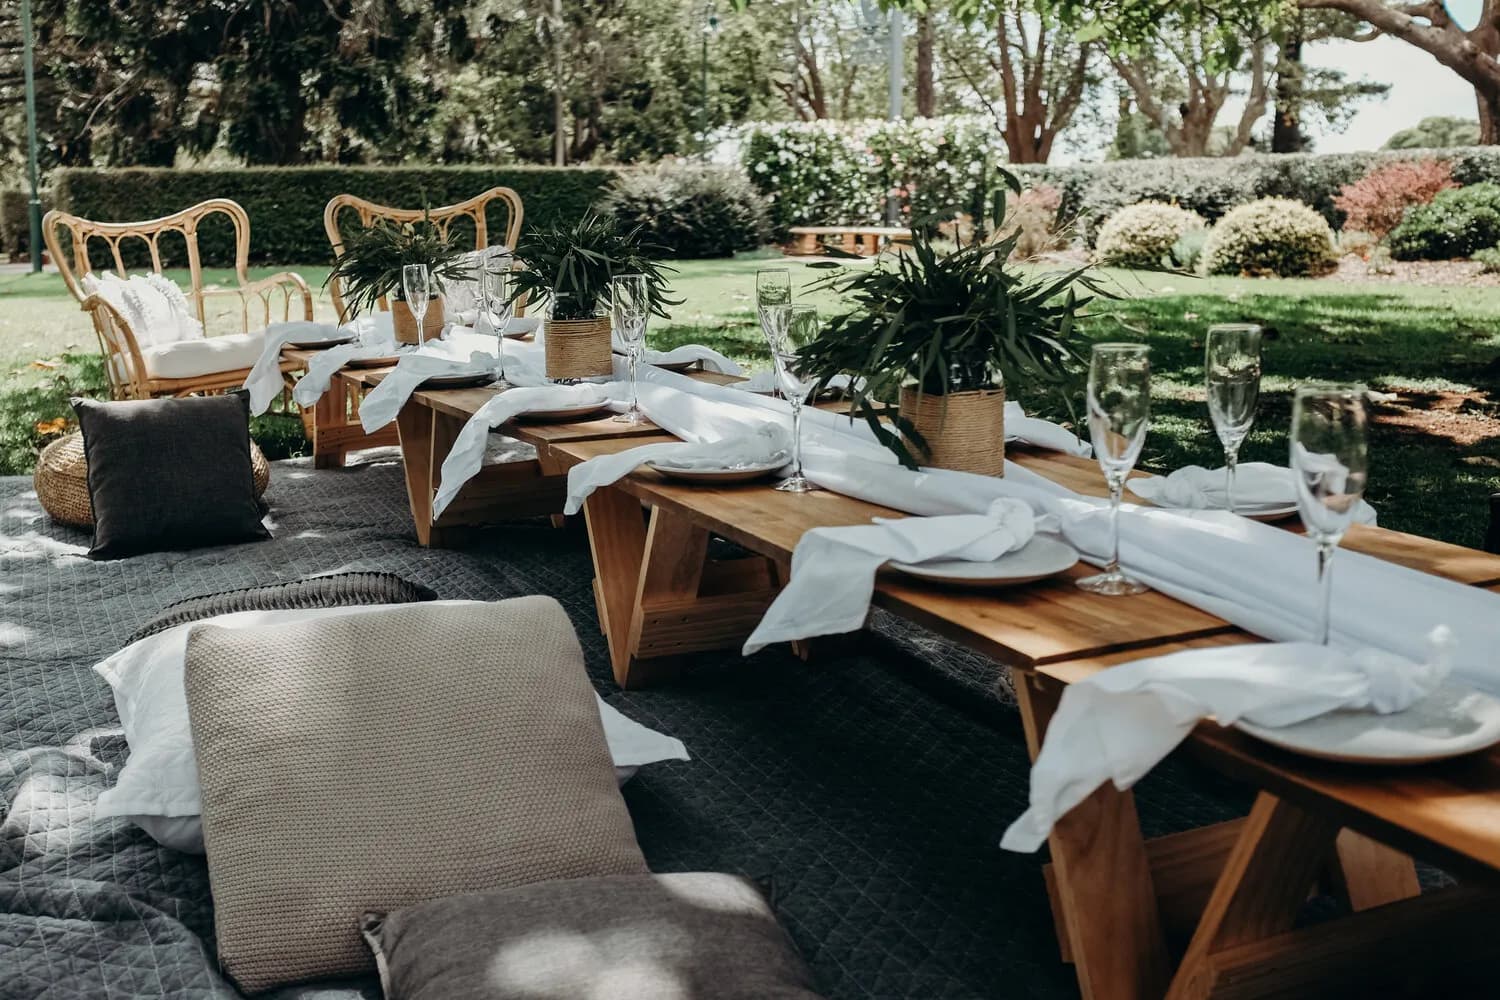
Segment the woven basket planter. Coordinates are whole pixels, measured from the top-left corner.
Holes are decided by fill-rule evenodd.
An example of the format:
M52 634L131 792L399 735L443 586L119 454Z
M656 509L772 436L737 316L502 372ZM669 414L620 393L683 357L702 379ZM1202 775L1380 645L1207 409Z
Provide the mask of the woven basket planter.
M395 338L399 343L419 344L415 317L407 303L399 298L390 302ZM429 301L428 308L423 319L423 332L425 339L436 339L441 335L445 321L445 315L443 298L435 296Z
M34 476L34 485L40 504L54 521L76 527L93 528L94 520L87 478L87 464L81 432L75 432L59 439L46 446L39 455ZM269 485L270 471L267 460L256 444L251 440L250 453L255 493L259 497Z
M545 339L545 375L550 379L581 379L613 375L610 320L604 317L581 320L546 320Z
M1005 393L1003 387L965 391L943 395L919 393L914 387L902 387L900 401L900 416L912 424L925 442L927 450L922 465L993 476L1003 476L1005 445L1004 416Z

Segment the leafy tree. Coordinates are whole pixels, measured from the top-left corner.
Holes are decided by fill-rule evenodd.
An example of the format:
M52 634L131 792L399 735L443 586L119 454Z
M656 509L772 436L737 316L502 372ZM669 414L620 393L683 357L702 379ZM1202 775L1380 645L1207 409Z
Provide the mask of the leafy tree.
M1395 132L1384 144L1385 149L1434 149L1474 145L1479 141L1480 133L1479 123L1475 120L1448 116L1426 117L1415 126Z

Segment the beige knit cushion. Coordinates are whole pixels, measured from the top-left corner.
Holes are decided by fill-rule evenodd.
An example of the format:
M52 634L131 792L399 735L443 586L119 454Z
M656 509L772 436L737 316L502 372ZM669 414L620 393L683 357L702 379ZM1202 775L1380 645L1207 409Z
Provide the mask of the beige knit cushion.
M363 973L374 969L357 930L365 910L387 911L452 894L591 875L641 873L646 870L614 773L576 635L560 606L550 598L530 597L481 606L414 605L385 612L250 629L197 626L187 644L186 690L203 794L203 822L221 966L248 993L315 977Z

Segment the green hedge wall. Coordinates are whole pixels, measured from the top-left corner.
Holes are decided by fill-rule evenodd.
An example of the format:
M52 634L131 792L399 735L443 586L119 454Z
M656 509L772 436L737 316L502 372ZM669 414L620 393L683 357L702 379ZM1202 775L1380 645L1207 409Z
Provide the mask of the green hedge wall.
M1062 192L1064 217L1078 219L1091 246L1102 222L1118 209L1147 199L1176 203L1214 222L1234 206L1266 197L1291 198L1313 206L1336 229L1343 225L1343 214L1334 207L1332 200L1342 185L1356 181L1376 165L1395 160L1433 158L1451 162L1455 179L1462 185L1500 181L1500 147L1467 147L1436 150L1409 150L1330 154L1247 155L1230 158L1199 158L1110 161L1066 166L1028 165L1012 167L1026 183L1052 185Z
M71 168L55 171L51 177L51 206L98 221L129 221L156 218L214 197L229 197L244 206L251 220L250 256L252 263L281 265L323 262L331 257L322 219L325 205L334 195L347 192L384 204L406 207L437 206L462 201L496 185L512 187L522 196L527 226L576 219L610 187L617 172L598 168L504 167L315 167L216 169L137 168L113 170ZM233 256L232 232L226 223L205 223L198 236L205 265L230 266ZM163 253L172 258L182 252L163 241Z

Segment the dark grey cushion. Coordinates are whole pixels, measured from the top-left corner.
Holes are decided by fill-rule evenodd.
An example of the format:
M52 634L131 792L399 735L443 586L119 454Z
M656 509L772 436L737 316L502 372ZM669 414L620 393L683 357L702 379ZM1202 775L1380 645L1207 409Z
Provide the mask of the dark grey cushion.
M245 611L275 611L409 603L435 600L438 596L433 590L392 573L353 571L281 583L189 597L170 604L137 630L127 641L128 645L178 625Z
M80 399L73 400L83 436L95 530L90 559L112 559L151 551L186 549L267 539L271 537L261 522L262 513L255 494L251 464L247 394L238 392L217 396L110 402Z
M746 878L710 873L602 876L538 883L509 889L440 899L385 915L366 913L362 932L375 954L386 1000L534 1000L541 997L604 997L625 1000L816 1000L808 971L756 886Z

